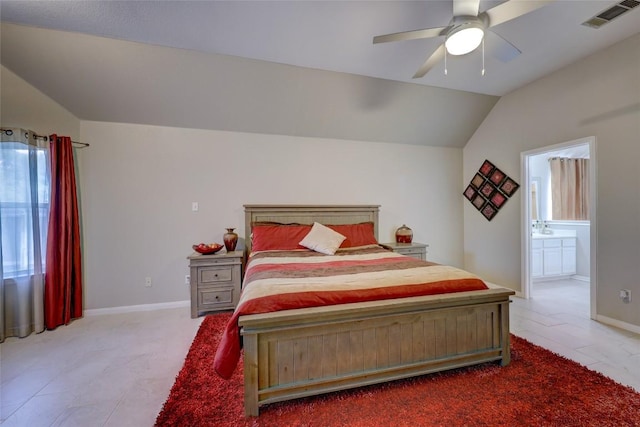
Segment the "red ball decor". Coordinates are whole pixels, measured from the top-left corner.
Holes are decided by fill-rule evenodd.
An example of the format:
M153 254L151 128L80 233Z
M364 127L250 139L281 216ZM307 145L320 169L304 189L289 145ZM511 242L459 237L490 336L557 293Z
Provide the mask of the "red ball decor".
M412 229L403 224L402 226L397 229L395 234L397 243L410 243L412 242L413 234Z

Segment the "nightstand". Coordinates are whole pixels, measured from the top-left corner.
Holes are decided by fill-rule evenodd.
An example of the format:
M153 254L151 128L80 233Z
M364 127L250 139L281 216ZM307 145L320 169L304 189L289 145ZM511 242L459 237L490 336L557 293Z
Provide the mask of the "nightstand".
M383 243L383 245L388 247L394 251L394 252L409 256L426 261L426 257L427 249L428 245L414 242L410 243Z
M205 312L210 312L235 309L238 302L241 290L242 272L244 254L241 250L208 255L194 253L188 257L190 264L191 317L195 318Z

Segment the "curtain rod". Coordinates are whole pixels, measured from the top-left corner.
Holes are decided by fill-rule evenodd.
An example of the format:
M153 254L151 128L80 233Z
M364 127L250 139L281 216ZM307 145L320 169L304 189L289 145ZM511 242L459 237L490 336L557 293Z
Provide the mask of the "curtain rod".
M45 141L50 141L50 138L47 136L39 135L34 132L33 133L33 137L37 139L41 139ZM90 145L91 144L75 141L72 140L71 143L80 146L79 148L89 147ZM0 131L4 132L9 136L13 135L13 130L9 129L1 128Z

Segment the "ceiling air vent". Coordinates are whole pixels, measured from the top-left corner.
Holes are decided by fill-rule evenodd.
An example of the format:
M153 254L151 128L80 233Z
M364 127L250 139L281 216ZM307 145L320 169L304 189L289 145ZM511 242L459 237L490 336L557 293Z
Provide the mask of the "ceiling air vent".
M629 11L634 8L640 5L640 1L636 0L623 0L586 21L581 24L596 29Z

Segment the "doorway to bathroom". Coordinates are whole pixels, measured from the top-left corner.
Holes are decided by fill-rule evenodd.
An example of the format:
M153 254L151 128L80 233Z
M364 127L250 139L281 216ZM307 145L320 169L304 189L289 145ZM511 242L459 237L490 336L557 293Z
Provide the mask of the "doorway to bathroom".
M595 137L588 137L578 140L570 141L521 153L522 169L522 180L524 188L522 228L522 284L524 297L548 300L550 304L573 308L574 313L595 318L596 279L595 270L595 237L596 211L595 200L596 180Z

